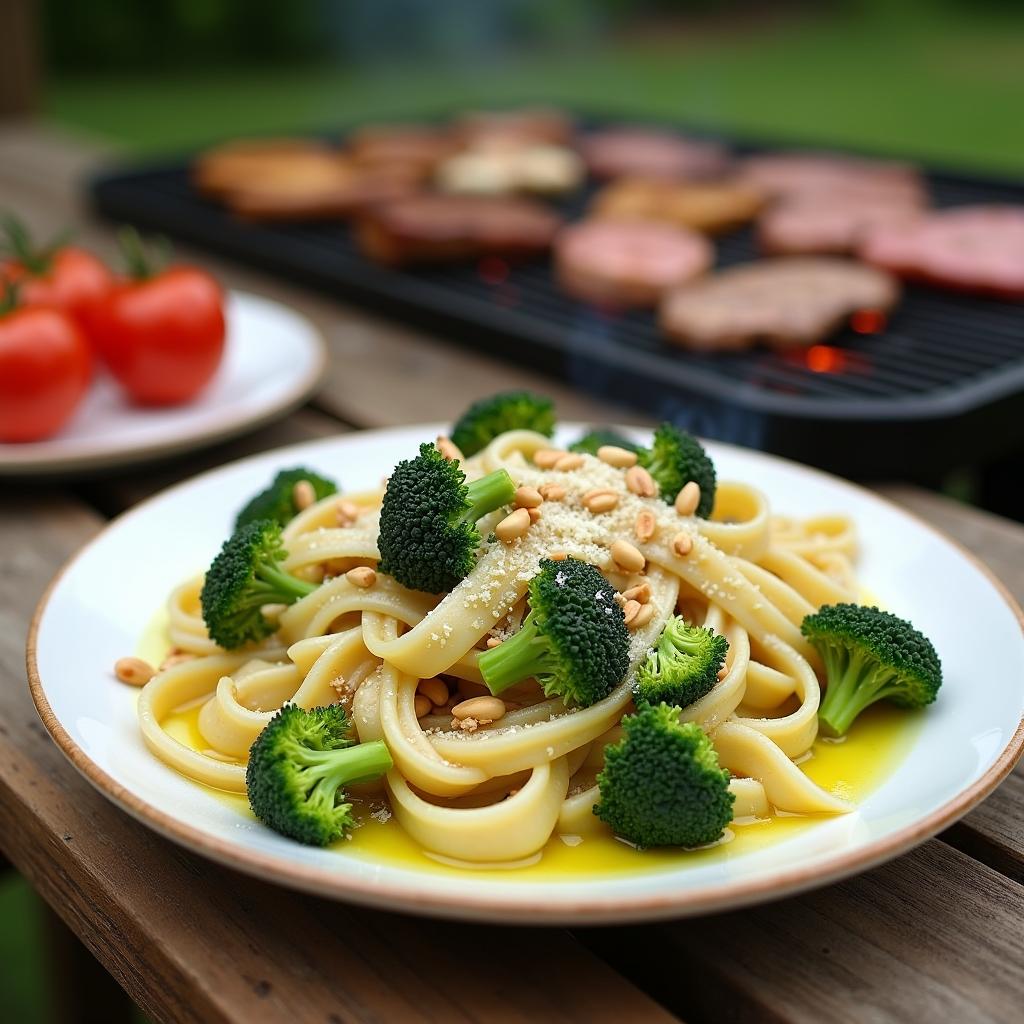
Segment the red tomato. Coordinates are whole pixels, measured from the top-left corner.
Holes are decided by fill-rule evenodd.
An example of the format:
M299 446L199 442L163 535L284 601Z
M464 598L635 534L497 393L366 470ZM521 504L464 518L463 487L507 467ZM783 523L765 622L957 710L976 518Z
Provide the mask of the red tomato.
M66 245L47 258L38 270L29 269L26 265L15 260L5 263L0 269L0 276L11 282L18 282L21 304L27 306L43 306L63 310L71 315L88 334L91 313L114 285L114 278L107 266L89 251Z
M111 372L136 402L149 405L171 405L189 401L209 382L221 362L225 331L222 289L211 276L195 268L178 265L149 278L116 284L99 306L91 321L91 336Z
M91 379L92 356L89 345L74 320L61 311L41 308L19 308L0 316L0 442L25 442L43 439L57 433L79 406Z

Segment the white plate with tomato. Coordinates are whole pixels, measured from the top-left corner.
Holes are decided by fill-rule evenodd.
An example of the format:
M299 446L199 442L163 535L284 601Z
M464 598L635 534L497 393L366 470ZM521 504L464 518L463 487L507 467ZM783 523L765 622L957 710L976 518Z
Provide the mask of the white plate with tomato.
M124 466L199 448L270 422L296 406L316 387L326 364L326 350L320 334L307 319L283 305L252 294L224 291L215 279L198 267L178 264L152 270L136 235L125 236L128 273L119 277L88 251L65 245L34 253L15 225L14 259L0 265L0 476L36 475Z

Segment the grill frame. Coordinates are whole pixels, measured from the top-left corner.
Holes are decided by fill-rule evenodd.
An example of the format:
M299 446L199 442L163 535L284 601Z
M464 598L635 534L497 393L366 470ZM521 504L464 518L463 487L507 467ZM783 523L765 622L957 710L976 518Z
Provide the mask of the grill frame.
M504 358L550 373L587 391L715 437L769 450L851 475L923 479L960 462L978 463L998 458L1024 446L1024 303L1003 302L910 285L883 333L860 336L848 328L826 343L853 364L854 372L813 373L785 355L762 350L739 354L701 355L672 348L661 340L649 311L613 316L561 295L553 281L549 260L512 267L507 282L488 285L472 265L394 270L370 264L354 248L345 224L265 225L243 223L195 193L188 182L186 157L99 174L88 186L93 206L101 216L161 232L358 302ZM937 207L977 202L1024 203L1024 184L928 168L924 170ZM750 227L716 240L718 267L758 257ZM807 147L734 138L724 140L738 154ZM580 215L595 187L593 183L558 206L572 220ZM622 121L608 118L586 118L589 128ZM814 394L794 394L790 389L813 384ZM672 124L690 135L703 134Z

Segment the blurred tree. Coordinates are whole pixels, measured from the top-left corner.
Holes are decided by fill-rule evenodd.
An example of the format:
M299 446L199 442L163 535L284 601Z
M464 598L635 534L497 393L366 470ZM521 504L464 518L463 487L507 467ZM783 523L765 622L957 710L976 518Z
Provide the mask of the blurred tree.
M281 65L341 58L360 64L397 57L475 57L480 59L527 44L577 44L590 41L610 27L637 18L648 19L736 10L760 5L756 0L459 0L162 0L42 0L45 52L50 66L60 72L98 72L171 68L212 69L270 63Z
M42 0L44 52L48 65L61 71L92 72L165 68L208 69L268 62L293 63L325 56L330 47L322 31L326 0L151 0L141 3L133 0Z

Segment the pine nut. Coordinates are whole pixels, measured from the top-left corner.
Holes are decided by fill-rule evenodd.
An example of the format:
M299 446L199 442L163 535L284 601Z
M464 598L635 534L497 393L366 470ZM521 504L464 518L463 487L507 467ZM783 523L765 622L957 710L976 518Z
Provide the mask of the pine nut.
M351 525L358 519L360 512L360 507L348 499L341 499L336 504L336 513L338 525L342 527L346 527Z
M637 616L642 606L640 603L634 600L627 600L623 608L625 623L629 628L633 621Z
M624 600L628 601L632 600L637 602L642 605L650 601L652 594L651 588L649 583L645 581L623 592L621 596Z
M270 603L260 606L260 615L267 620L276 620L286 610L288 606L282 603Z
M558 501L564 498L566 494L565 488L558 484L550 483L545 483L539 488L539 492L543 499L547 501Z
M675 535L672 541L672 550L678 557L685 557L691 552L693 544L691 536L687 533L682 531Z
M626 572L635 573L642 571L646 563L644 555L634 546L627 541L617 540L611 544L610 552L615 563Z
M438 435L435 446L446 460L462 462L464 458L464 455L451 439L443 435Z
M316 496L315 491L311 482L304 479L296 482L293 488L292 495L293 503L297 510L301 511L311 506L316 500Z
M487 649L493 649L501 645L502 641L501 639L497 637L492 636L487 639L486 644Z
M432 711L434 706L428 697L422 694L416 693L414 700L415 713L418 720L428 714Z
M607 464L617 468L628 468L637 464L637 454L621 447L612 445L606 445L598 448L597 457Z
M501 699L491 696L473 697L453 706L452 713L457 720L473 719L482 724L498 720L504 716L506 712L505 704Z
M637 515L634 527L634 532L637 538L641 543L645 543L651 540L655 535L657 528L657 522L653 513L648 509L642 509Z
M640 466L634 466L626 471L625 480L627 488L633 493L642 497L652 497L656 495L657 489L654 479L646 469Z
M541 493L536 488L524 485L517 488L514 502L516 507L534 508L542 504L544 499Z
M701 500L701 491L699 485L693 481L688 481L676 496L674 506L677 513L682 516L690 516L694 514Z
M345 574L348 581L355 586L361 588L366 589L371 587L375 584L377 577L377 573L373 568L366 566L359 566L351 569Z
M566 454L564 451L555 449L541 449L534 453L533 460L538 467L544 469L551 469Z
M541 517L541 513L539 508L532 507L527 509L531 524L537 523Z
M114 671L119 681L136 686L144 686L155 674L153 667L141 658L129 656L120 658L115 662Z
M576 453L569 453L560 457L553 468L558 471L570 471L578 469L583 466L583 456Z
M531 522L527 509L517 509L504 518L495 528L495 536L504 543L510 543L514 540L523 537L529 529Z
M640 605L640 609L628 627L634 631L642 628L650 622L653 617L655 609L653 604Z
M592 513L597 514L610 511L617 507L619 500L619 496L613 489L593 489L582 496L582 504Z
M428 698L433 705L441 707L447 704L450 695L447 686L444 681L434 676L433 678L421 680L418 685L418 692Z
M548 559L552 561L558 562L566 560L568 556L567 552L563 551L553 551L548 554Z
M727 666L723 665L719 670L717 674L718 681L724 679L728 674L729 670Z

